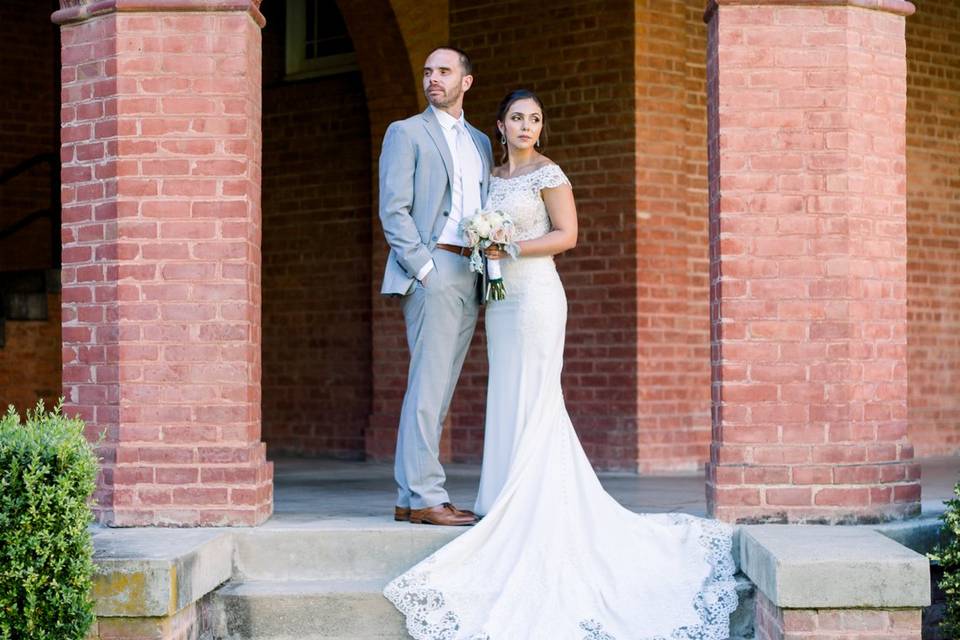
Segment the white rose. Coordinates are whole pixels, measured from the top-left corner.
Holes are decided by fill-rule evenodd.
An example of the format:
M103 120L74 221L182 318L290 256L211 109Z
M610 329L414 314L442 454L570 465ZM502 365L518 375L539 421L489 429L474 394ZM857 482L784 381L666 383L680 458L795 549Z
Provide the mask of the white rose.
M473 220L472 227L479 237L484 238L488 237L491 230L491 226L486 216L481 214L476 216Z

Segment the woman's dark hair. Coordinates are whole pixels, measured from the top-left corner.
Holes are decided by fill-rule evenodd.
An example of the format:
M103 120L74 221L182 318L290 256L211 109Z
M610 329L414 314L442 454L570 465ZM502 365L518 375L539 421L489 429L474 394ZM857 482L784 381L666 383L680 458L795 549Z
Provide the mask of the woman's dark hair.
M497 127L496 122L504 122L507 114L511 106L516 102L520 100L529 99L535 101L540 108L543 115L543 125L539 142L541 148L546 145L547 137L547 132L545 110L542 102L538 96L532 91L527 89L515 89L507 94L500 103L497 111L494 127L495 140L498 142L503 139L503 135ZM505 162L508 157L507 146L503 144L503 153L501 157L501 163Z

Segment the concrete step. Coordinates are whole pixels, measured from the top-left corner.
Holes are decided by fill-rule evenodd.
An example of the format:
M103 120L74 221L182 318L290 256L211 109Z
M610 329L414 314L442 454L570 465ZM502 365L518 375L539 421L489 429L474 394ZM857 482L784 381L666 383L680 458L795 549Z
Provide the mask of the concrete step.
M313 526L302 528L278 528L260 527L235 533L234 578L243 581L334 579L357 580L380 580L384 583L403 572L466 530L459 527L438 527L379 521L375 523L351 526Z
M399 640L406 638L402 615L380 594L385 582L378 580L314 580L310 581L257 581L226 585L215 592L211 603L214 639L219 640Z
M234 579L214 593L211 606L216 640L378 640L407 638L402 617L380 593L385 584L466 530L462 528L421 526L375 518L304 524L300 526L262 526L254 529L234 531ZM742 576L738 576L739 608L731 618L731 639L748 640L754 636L754 586Z
M328 580L255 581L226 584L212 595L211 606L214 640L400 640L409 638L405 632L403 618L380 593L386 581L373 579L361 580L332 579ZM731 617L731 640L750 640L754 637L753 626L754 586L742 576L738 576L739 610Z

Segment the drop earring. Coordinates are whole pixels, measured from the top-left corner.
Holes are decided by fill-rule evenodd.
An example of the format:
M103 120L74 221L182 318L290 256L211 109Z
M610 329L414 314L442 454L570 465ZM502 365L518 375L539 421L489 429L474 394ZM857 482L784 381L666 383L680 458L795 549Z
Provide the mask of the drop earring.
M501 135L500 141L501 145L506 145L506 139L504 134L502 132Z
M535 142L535 147L539 149L541 145L540 142L539 137Z

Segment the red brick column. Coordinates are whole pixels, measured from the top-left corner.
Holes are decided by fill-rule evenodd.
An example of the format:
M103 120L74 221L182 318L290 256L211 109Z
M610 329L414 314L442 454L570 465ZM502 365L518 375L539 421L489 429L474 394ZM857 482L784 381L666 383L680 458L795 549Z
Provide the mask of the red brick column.
M111 0L89 3L64 0L52 19L62 26L63 382L69 410L85 418L91 439L102 433L103 468L97 494L99 520L110 525L251 525L264 521L272 512L272 469L260 439L260 137L261 101L260 16L257 0Z
M919 473L907 435L906 316L905 18L914 6L902 0L766 0L714 0L708 9L708 90L710 206L713 441L707 487L709 508L716 517L731 521L848 522L899 518L919 513Z
M921 640L921 608L885 609L783 609L772 603L763 593L758 591L756 597L755 618L756 640L815 639L822 640Z

